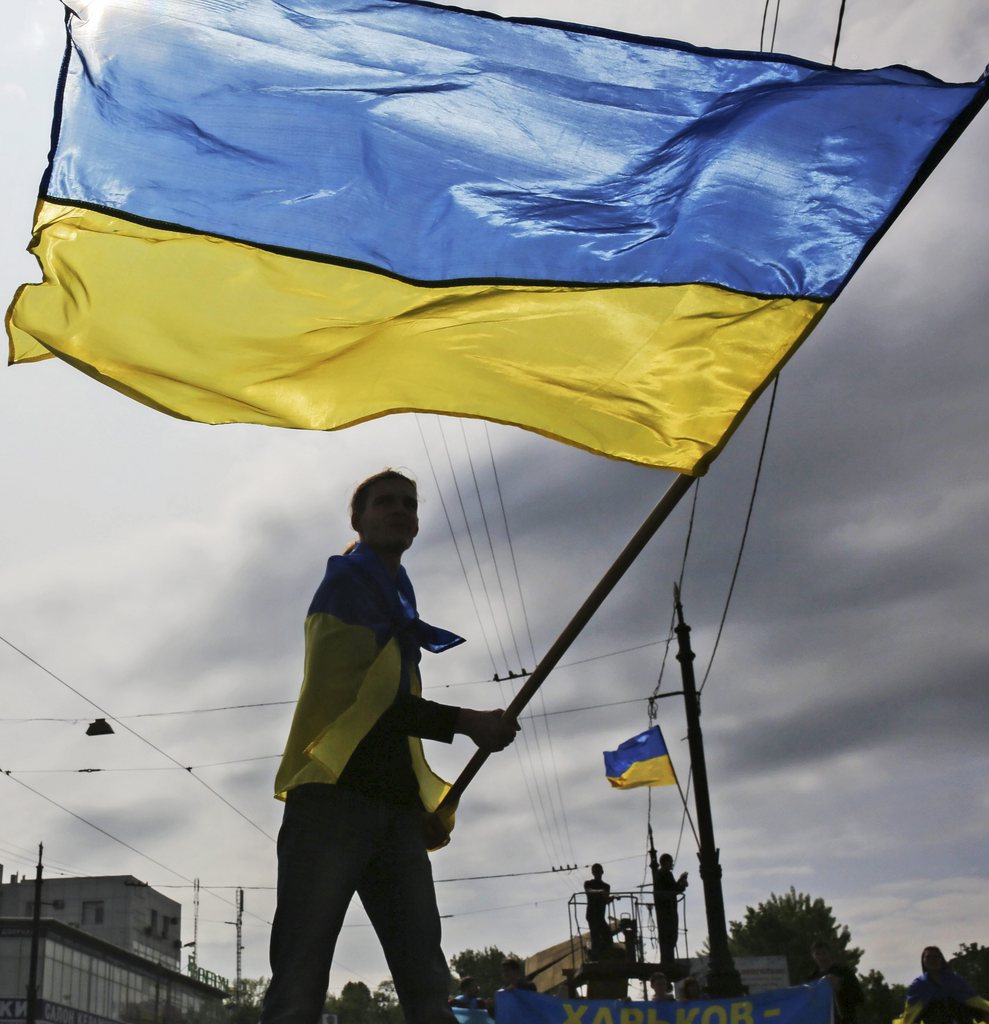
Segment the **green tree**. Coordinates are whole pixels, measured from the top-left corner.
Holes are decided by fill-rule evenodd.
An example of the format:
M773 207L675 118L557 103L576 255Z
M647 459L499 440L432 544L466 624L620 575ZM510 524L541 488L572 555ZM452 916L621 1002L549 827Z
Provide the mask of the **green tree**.
M755 908L747 907L744 922L732 921L729 925L729 947L734 956L786 955L791 983L801 983L816 969L809 950L814 941L823 941L831 946L837 959L856 969L864 951L849 945L851 938L849 929L836 921L831 908L821 898L813 899L807 894L799 893L791 886L789 892L781 895L771 893L769 899Z
M905 986L900 984L889 985L880 971L870 970L867 974L860 977L864 1001L859 1011L859 1024L889 1024L895 1018L901 1016L905 1002Z
M475 978L480 985L482 996L489 997L501 986L501 964L503 960L515 958L524 963L525 958L515 953L505 953L496 947L487 947L482 950L466 949L450 958L450 963L457 980L467 976Z
M340 1024L402 1024L404 1018L397 999L392 981L388 979L380 983L373 993L364 982L356 981L346 982L339 995L329 995L324 1005L324 1012L336 1014Z
M370 1024L372 1008L372 998L371 991L365 983L358 981L348 981L343 987L338 996L328 996L324 1008L325 1012L337 1014L339 1024Z
M380 983L372 994L373 1014L374 1024L404 1024L404 1016L396 995L394 984L389 978Z
M239 1003L230 998L226 1006L228 1024L256 1024L258 1013L269 979L265 977L256 978L242 978Z
M950 967L971 983L977 993L985 997L989 994L989 947L980 945L976 943L962 943L950 962Z

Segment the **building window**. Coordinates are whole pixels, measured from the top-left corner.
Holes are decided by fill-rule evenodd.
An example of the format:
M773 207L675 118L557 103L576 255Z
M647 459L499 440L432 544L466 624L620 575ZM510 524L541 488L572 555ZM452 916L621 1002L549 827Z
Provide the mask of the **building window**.
M83 901L82 906L82 925L100 925L104 923L104 901L101 900L97 901Z

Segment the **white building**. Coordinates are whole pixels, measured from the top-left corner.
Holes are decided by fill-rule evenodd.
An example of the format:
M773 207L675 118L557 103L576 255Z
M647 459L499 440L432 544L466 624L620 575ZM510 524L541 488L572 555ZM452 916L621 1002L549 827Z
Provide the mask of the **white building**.
M180 973L181 933L181 905L130 876L98 877L45 879L42 886L41 917L37 930L36 1021L51 1024L220 1024L225 1019L223 1000L229 993L224 979L190 966L191 974ZM32 940L34 936L34 879L14 879L0 886L0 1024L27 1022Z
M181 949L181 905L131 876L98 876L73 878L44 878L41 916L61 922L152 961L179 969ZM15 875L10 882L0 885L0 917L32 918L34 910L34 879Z

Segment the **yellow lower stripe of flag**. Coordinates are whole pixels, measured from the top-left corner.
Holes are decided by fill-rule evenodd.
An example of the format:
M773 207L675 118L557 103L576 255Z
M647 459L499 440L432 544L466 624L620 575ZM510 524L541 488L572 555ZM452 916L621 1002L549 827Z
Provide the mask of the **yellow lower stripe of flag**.
M677 780L669 755L633 763L620 777L608 776L608 780L614 788L622 789L649 786L675 785Z
M760 389L818 320L826 305L812 300L759 298L706 285L585 287L512 285L418 286L374 272L260 250L250 245L144 225L89 210L43 202L38 209L34 250L44 269L44 282L21 288L7 316L12 362L28 362L53 353L125 394L173 415L210 423L241 422L330 430L393 412L420 410L511 423L595 452L687 473L702 472Z

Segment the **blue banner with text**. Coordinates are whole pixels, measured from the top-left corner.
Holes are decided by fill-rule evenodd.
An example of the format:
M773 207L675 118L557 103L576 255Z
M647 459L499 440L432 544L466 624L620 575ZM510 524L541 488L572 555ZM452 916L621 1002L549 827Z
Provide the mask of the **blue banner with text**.
M526 991L513 990L497 992L495 1014L498 1024L830 1024L832 1005L831 989L827 981L748 996L683 1002L640 1002L553 997Z

